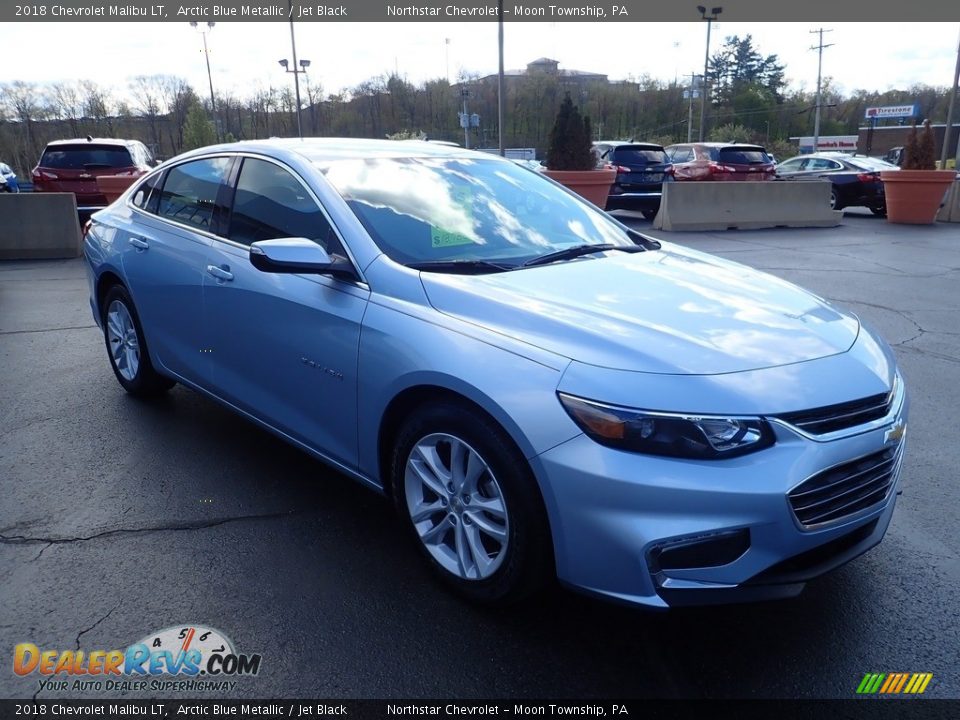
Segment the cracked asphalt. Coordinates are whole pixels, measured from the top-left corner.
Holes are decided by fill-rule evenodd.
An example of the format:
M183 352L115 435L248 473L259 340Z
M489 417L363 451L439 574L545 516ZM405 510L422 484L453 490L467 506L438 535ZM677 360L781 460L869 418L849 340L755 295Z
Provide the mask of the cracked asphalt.
M120 649L156 630L191 622L219 628L244 652L263 654L260 675L239 680L230 697L424 698L523 697L851 697L865 672L933 672L927 697L960 698L960 533L958 529L960 446L956 413L960 398L960 225L898 226L851 210L840 228L662 234L665 238L770 271L851 309L876 326L894 346L913 397L910 438L897 510L884 543L856 561L811 584L799 598L774 603L653 613L601 603L555 588L532 605L496 613L466 605L435 584L382 498L181 386L156 403L139 402L123 394L109 368L101 336L91 320L82 261L0 262L0 654L0 697L23 698L38 694L36 675L20 679L11 672L13 645L29 641L45 649Z

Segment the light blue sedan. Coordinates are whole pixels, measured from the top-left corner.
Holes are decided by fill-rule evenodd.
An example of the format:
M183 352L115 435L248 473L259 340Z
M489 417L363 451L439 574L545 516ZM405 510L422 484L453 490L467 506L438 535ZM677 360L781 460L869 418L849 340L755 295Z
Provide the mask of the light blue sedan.
M880 541L894 512L909 403L890 348L858 318L776 277L636 233L541 175L500 158L430 143L313 139L250 142L204 148L166 162L92 219L84 234L91 306L119 384L135 396L157 395L180 383L216 400L391 499L418 548L440 578L469 599L491 603L516 602L557 578L566 585L607 598L658 607L792 596L810 579L859 555Z

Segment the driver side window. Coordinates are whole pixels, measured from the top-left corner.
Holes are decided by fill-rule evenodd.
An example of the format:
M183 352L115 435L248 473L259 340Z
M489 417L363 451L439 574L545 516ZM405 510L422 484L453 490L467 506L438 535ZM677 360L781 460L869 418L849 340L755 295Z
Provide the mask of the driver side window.
M344 255L343 250L327 219L301 182L287 170L273 163L253 158L245 158L238 179L227 238L245 245L262 240L292 237L303 237L316 242L331 254Z

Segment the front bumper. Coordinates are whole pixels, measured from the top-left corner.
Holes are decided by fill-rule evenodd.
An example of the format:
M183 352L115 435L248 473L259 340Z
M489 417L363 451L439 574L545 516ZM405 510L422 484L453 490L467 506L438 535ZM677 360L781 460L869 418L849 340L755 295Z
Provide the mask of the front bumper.
M842 565L880 542L890 521L898 492L904 439L890 439L890 429L906 421L908 402L904 391L886 419L866 431L851 430L851 434L824 443L775 422L776 444L767 450L723 461L691 461L643 455L603 447L582 434L534 459L550 516L559 578L576 589L631 603L660 607L774 599L797 595L808 580ZM889 491L876 505L813 529L802 526L791 508L788 492L822 470L898 445L900 450ZM672 554L670 562L661 562L673 548L688 548Z

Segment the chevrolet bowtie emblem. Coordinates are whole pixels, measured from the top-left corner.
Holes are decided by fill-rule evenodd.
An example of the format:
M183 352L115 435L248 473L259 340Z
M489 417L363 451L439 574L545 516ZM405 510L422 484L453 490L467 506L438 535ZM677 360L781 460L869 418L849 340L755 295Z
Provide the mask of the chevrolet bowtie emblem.
M904 437L906 429L905 422L899 421L886 431L884 441L885 443L898 442Z

